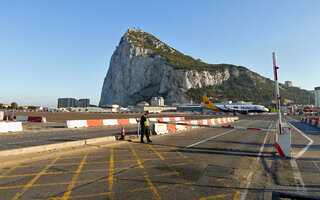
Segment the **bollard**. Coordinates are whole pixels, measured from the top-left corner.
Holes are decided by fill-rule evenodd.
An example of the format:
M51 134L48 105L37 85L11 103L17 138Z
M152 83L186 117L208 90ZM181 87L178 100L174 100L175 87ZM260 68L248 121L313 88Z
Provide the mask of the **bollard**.
M122 127L122 131L121 136L119 140L124 140L125 136L125 133L123 125Z
M283 123L282 126L282 131L281 133L277 132L276 139L276 148L280 155L280 156L285 157L291 157L291 131L289 125L285 123Z

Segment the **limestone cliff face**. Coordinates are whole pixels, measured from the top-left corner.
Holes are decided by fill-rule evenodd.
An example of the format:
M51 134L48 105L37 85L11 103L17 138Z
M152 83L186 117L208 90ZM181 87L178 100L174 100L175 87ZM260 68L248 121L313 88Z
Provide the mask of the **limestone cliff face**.
M169 55L176 51L158 40L151 38L141 37L136 36L144 32L137 30L128 30L121 40L111 58L109 68L103 84L100 102L100 106L108 104L118 104L122 106L133 105L142 101L150 101L151 97L162 96L165 100L165 104L180 103L187 103L191 101L185 93L191 88L199 88L211 85L218 85L232 77L236 77L243 73L250 75L250 71L240 68L224 69L207 71L201 70L186 69L172 66L168 63L168 59L158 53L158 49Z

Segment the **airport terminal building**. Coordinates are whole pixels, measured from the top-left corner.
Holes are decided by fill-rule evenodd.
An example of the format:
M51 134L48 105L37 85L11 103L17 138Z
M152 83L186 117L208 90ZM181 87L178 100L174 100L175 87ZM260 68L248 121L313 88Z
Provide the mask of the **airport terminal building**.
M72 98L58 98L58 106L59 108L64 107L66 108L71 107L89 107L90 105L90 99L85 99L87 98L76 100L78 99Z
M315 108L320 108L320 87L315 87Z

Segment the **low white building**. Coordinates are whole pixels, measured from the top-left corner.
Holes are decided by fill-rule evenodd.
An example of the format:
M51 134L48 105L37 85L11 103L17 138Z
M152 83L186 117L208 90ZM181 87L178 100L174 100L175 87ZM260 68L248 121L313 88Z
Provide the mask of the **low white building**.
M151 100L151 106L164 106L164 101L163 97L152 97Z

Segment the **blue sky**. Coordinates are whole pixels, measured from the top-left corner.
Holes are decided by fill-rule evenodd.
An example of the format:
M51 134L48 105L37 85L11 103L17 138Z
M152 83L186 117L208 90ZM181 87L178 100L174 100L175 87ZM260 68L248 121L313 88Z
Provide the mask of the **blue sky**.
M266 77L273 79L272 58L272 52L276 51L278 59L280 83L290 79L295 86L300 86L305 89L311 90L320 85L320 1L316 0L297 1L293 0L269 1L218 0L188 1L184 0L170 1L89 1L71 0L65 1L53 0L24 1L6 0L0 0L0 103L10 103L14 101L21 105L57 106L57 97L91 98L91 104L98 104L100 97L103 81L109 66L110 57L127 29L137 27L154 35L164 42L183 53L212 64L226 63L244 66Z

